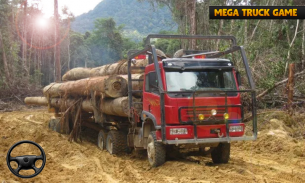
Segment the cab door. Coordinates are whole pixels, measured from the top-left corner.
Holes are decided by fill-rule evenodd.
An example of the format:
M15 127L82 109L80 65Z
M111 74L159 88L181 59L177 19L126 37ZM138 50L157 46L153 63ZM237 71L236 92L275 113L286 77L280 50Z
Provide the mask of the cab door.
M157 75L155 71L153 71L148 73L147 73L145 77L145 83L143 97L143 109L148 112L152 114L155 118L157 123L157 125L161 125L161 119L160 99L160 95L158 87L158 82Z

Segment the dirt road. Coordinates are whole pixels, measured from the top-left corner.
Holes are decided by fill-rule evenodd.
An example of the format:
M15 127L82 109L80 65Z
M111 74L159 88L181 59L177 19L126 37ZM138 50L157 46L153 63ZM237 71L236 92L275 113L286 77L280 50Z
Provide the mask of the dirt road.
M100 151L96 145L96 134L91 132L85 134L92 134L86 138L81 143L69 142L68 137L49 130L47 127L47 120L52 116L43 109L38 110L29 110L6 113L0 113L0 183L9 182L110 182L221 182L277 182L281 183L286 182L305 182L305 140L295 140L288 135L283 126L283 122L274 119L268 122L265 129L260 132L258 141L252 142L244 142L232 143L231 159L229 163L224 165L214 165L209 157L188 156L188 157L167 161L163 166L156 168L150 168L145 156L132 154L117 157L110 155L105 151ZM5 158L8 150L12 145L21 140L31 140L37 142L44 148L47 158L46 166L40 175L30 180L23 180L16 177L11 173L7 167ZM31 148L26 146L13 152L16 155L22 155ZM30 150L35 154L35 150Z

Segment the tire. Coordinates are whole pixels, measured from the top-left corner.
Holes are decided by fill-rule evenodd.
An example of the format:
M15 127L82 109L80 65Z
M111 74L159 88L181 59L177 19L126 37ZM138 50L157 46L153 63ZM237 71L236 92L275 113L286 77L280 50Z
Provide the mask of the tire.
M184 55L184 51L185 50L181 49L177 51L176 51L173 56L173 58L180 58Z
M157 132L151 132L148 137L147 143L148 141L147 148L147 154L149 162L152 167L157 167L165 163L166 159L166 146L163 144L159 142L157 142L156 133Z
M223 163L228 163L228 162L230 158L230 143L219 143L219 145L212 150L211 155L213 162L214 163L218 164Z
M123 152L127 152L128 148L127 143L127 135L124 133L116 130L112 130L107 134L106 148L109 153L115 155L113 154L118 154Z
M106 146L107 134L105 130L100 130L98 136L98 146L101 150L105 150L106 148Z

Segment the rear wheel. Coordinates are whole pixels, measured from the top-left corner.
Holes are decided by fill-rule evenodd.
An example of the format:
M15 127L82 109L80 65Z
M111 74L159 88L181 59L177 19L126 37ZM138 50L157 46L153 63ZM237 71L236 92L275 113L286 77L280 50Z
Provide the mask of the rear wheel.
M98 136L98 146L101 150L105 150L106 148L106 146L107 134L105 130L100 130Z
M212 150L211 155L213 162L218 164L221 163L228 163L228 162L230 158L230 143L219 143L219 145Z
M123 152L127 152L128 148L127 143L127 135L122 132L116 130L112 130L108 133L107 137L106 146L107 151L111 154L118 154Z
M157 132L151 132L148 137L147 152L149 162L152 167L156 167L161 165L165 163L166 157L166 150L165 145L160 142L157 142L156 133Z

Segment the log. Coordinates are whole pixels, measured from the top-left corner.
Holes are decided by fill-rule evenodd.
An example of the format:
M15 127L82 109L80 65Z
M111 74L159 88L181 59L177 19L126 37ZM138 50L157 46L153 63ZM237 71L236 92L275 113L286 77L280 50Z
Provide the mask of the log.
M80 67L72 69L65 74L63 75L62 80L65 81L72 81L86 78L90 77L90 70L92 69L87 68L83 68Z
M127 93L128 88L127 83L125 79L119 76L106 76L102 77L98 77L83 79L75 81L70 81L63 83L53 83L47 86L43 89L44 96L52 98L64 96L90 96L90 91L94 91L96 96L104 96L114 98L125 96Z
M111 64L110 64L95 68L91 69L90 74L91 77L102 76L120 74L120 75L124 75L128 74L128 62L125 60L123 60L117 63ZM148 65L148 60L146 59L138 59L140 60L135 60L132 64L133 67L144 67ZM133 74L137 74L142 73L145 71L141 69L134 69L130 72Z
M61 111L63 111L67 110L67 109L75 104L76 100L72 99L68 99L66 100L58 98L53 98L52 100L51 98L50 106L53 107L61 109ZM89 112L94 112L93 107L90 100L84 100L82 101L82 105L81 107L82 111Z
M58 97L62 95L60 91L60 89L61 83L52 83L47 86L43 88L43 92L44 96L48 97L46 98L50 97L52 98L53 97Z
M52 98L50 101L50 106L52 107L61 109L63 111L67 109L73 105L74 103L75 105L76 100L71 99L63 100L65 99L56 98ZM45 97L29 97L25 98L25 102L28 106L29 105L48 106L48 99ZM82 110L86 112L93 112L93 107L90 100L84 100L82 103Z
M63 77L63 81L71 81L88 78L91 77L103 76L114 75L124 75L128 74L128 64L127 60L123 60L113 64L104 65L99 67L93 68L75 68L67 72ZM137 59L139 60L135 60L132 64L132 66L137 67L144 67L148 65L148 60L146 59ZM134 74L139 74L144 72L144 70L140 69L133 69L131 73Z
M102 112L109 115L117 116L128 117L129 115L129 110L128 97L121 97L119 98L113 99L105 98L101 100L101 104L100 107ZM136 108L138 113L140 113L142 110L142 105L137 105ZM135 102L139 102L141 100L139 99L133 98L134 103Z
M138 90L142 91L143 89L143 81L131 81L132 83L132 89L134 90ZM144 74L132 74L132 79L143 80L144 78ZM127 83L128 81L128 75L119 75L126 80ZM133 96L140 97L142 96L142 93L134 93Z
M132 62L131 66L134 67L144 67L148 65L148 60L146 59L137 59L139 60L134 60L134 62ZM123 75L128 74L128 62L126 62L120 66L118 70L118 73L116 74L120 74ZM140 69L134 69L130 72L133 74L137 74L144 73L144 70Z
M24 104L31 105L46 106L48 106L48 101L46 97L26 97L24 101L26 103Z
M116 63L105 65L98 67L90 69L91 68L75 68L69 71L63 76L62 80L65 81L72 81L86 78L91 77L103 76L112 75L124 75L128 74L128 64L127 60L121 60ZM132 62L132 66L137 67L144 67L148 65L148 60L146 59L135 59L133 63ZM167 57L162 50L156 49L157 55L158 57L163 58L167 58ZM143 73L145 71L141 69L133 69L130 73L135 74Z
M100 109L103 114L106 114L115 116L128 117L129 115L129 110L128 97L121 97L119 98L114 99L110 98L107 98L101 99ZM58 98L52 98L50 101L50 106L56 108L60 109L60 111L64 111L75 104L77 100L73 99L68 99L66 100ZM24 102L28 105L33 105L48 106L48 101L46 97L27 97ZM81 107L82 111L89 112L94 112L94 110L90 100L88 99L89 100L84 100ZM139 115L142 111L142 105L140 104L136 104L134 109L138 111L137 112ZM140 99L133 98L133 102L139 102L142 100Z

